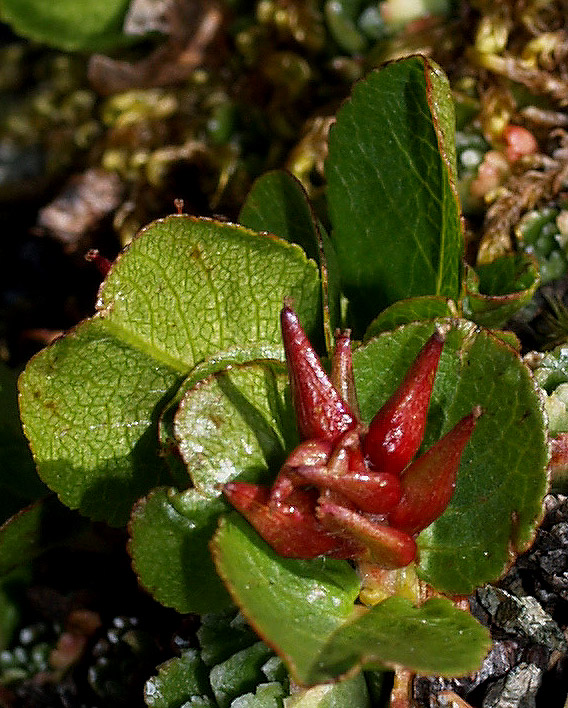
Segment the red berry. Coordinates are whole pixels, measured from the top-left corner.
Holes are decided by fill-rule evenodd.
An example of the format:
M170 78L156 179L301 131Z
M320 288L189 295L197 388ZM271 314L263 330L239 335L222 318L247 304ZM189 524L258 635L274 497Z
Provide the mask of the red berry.
M512 163L524 156L534 154L538 151L538 144L533 134L525 128L517 125L509 124L504 132L505 144L506 142L505 154L508 161Z

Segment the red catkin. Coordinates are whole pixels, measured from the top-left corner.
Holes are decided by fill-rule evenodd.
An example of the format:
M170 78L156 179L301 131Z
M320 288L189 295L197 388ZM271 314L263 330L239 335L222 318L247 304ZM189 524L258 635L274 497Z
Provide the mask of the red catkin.
M368 433L364 441L364 451L376 469L393 474L400 474L411 461L417 452L423 439L429 404L435 377L445 338L437 329L421 350L401 384L382 408L377 413L370 424Z
M481 409L477 406L472 412L457 423L455 427L443 437L423 455L415 460L402 475L402 498L398 505L389 515L390 524L411 534L415 534L425 528L444 512L454 493L457 474L463 452L473 433L477 420L481 414Z
M303 329L295 312L289 307L283 307L281 314L281 327L298 427L302 437L333 441L337 439L341 434L354 427L356 423L355 417L349 407L336 390L327 375L315 351L312 347Z

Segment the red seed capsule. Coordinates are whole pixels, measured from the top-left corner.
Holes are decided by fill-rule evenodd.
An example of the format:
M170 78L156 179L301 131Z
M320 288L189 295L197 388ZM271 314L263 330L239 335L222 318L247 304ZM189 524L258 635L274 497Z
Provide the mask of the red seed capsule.
M296 447L290 454L279 472L271 489L270 496L270 505L279 504L286 500L296 486L305 486L306 482L304 478L297 474L296 469L302 466L320 466L326 464L333 449L330 441L320 440L306 440Z
M415 559L417 549L414 539L408 534L395 528L371 520L355 511L320 498L317 510L317 516L326 528L343 532L348 534L364 545L366 549L365 554L352 557L372 561L384 568L391 569L404 567Z
M289 307L284 307L281 312L281 327L298 427L301 437L333 441L346 431L354 427L356 423L354 414L336 390L327 375L315 351L312 347L303 329L295 312Z
M359 509L365 512L379 514L387 513L395 508L401 499L402 491L400 479L396 476L389 473L356 473L348 472L340 476L333 475L324 467L313 467L301 467L296 470L306 481L320 488L336 491L345 497Z
M351 333L349 329L342 332L337 330L335 346L332 359L331 380L335 388L344 401L346 401L356 418L360 418L356 393L350 337Z
M388 516L390 524L411 534L415 534L428 526L443 513L452 498L455 488L457 474L464 448L472 436L477 420L481 414L481 409L477 407L423 455L414 461L402 475L402 498L398 505Z
M426 422L428 409L436 372L445 339L446 338L437 330L425 344L400 385L390 398L373 418L363 444L365 453L376 469L393 474L400 474L413 458L422 443Z
M315 507L317 492L295 489L285 503L276 508L268 506L269 496L269 489L260 485L241 483L227 483L223 491L231 503L247 520L276 552L285 557L308 559L324 554L340 558L351 558L356 544L327 531L318 521L315 515Z

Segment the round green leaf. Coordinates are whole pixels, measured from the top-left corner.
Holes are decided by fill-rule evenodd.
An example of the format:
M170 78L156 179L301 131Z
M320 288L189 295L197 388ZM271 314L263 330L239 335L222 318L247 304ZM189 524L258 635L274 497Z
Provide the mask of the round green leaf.
M133 503L153 486L165 482L166 467L159 451L156 420L182 379L196 365L206 369L268 356L284 358L279 328L279 313L285 298L291 298L312 333L319 317L320 283L317 266L295 245L233 225L175 215L148 226L117 261L101 289L97 315L32 359L20 380L22 420L42 479L73 509L113 524L125 524Z
M214 541L213 550L217 567L235 600L256 630L286 660L293 675L302 683L312 684L337 678L359 665L405 665L421 673L459 675L477 669L490 645L489 633L470 614L459 610L446 598L434 598L417 609L403 598L391 598L369 610L352 604L360 586L356 575L347 563L324 558L306 561L283 558L274 552L241 517L234 515L223 520Z
M531 542L542 513L542 501L547 489L547 447L545 419L538 389L531 374L516 352L490 333L465 320L448 320L451 326L441 358L429 410L428 424L423 447L427 448L477 405L481 406L484 412L462 457L455 494L447 511L418 536L420 576L439 590L451 594L469 593L476 587L499 577L505 569L511 546L519 552ZM434 323L414 323L371 340L354 353L356 381L361 412L365 420L370 420L399 384L419 350L434 329Z
M172 388L179 382L179 374L109 333L99 316L83 323L69 334L41 352L30 362L20 380L20 408L25 432L29 440L42 479L57 493L65 504L95 519L118 525L126 523L133 502L159 482L165 466L159 455L157 439L157 416Z
M203 380L185 393L174 421L174 430L182 457L189 471L193 484L207 496L221 495L222 485L238 477L241 481L270 482L285 459L285 452L293 447L298 441L292 404L284 396L289 382L285 367L277 362L260 362L236 367Z
M217 611L232 603L217 575L208 550L208 544L216 528L219 515L227 508L221 499L213 499L202 496L194 488L178 494L175 490L162 487L155 490L134 507L129 525L130 538L128 549L133 561L133 567L142 585L161 603L183 613L194 612L199 613Z
M354 602L360 589L360 582L354 570L345 562L323 557L310 561L285 558L275 553L238 514L233 514L222 520L213 544L213 552L218 571L227 584L231 593L245 615L260 635L268 641L289 664L293 673L303 682L314 683L308 674L328 636L348 618L355 614Z
M343 663L347 668L359 663L382 664L393 667L402 665L422 674L435 674L447 676L457 676L469 673L478 668L491 645L489 631L478 623L468 612L458 609L449 599L442 597L431 598L419 607L414 607L407 599L400 597L391 597L361 614L359 618L345 625L331 637L316 670L323 676Z
M129 4L129 0L80 0L60 0L51 3L40 0L2 0L0 7L0 15L3 21L11 25L16 33L27 38L61 49L71 50L100 51L125 44L129 40L122 32L123 23Z
M378 312L397 300L420 295L442 295L457 299L459 292L463 240L455 183L456 179L453 131L453 108L447 80L439 68L425 57L412 57L388 65L370 74L354 88L351 98L341 108L331 132L326 170L330 218L333 226L332 237L338 256L345 293L351 302L354 321L362 330Z

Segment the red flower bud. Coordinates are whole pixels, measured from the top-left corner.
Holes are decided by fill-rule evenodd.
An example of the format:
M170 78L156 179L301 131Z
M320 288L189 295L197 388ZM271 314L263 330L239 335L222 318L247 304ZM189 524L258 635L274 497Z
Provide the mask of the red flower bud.
M318 487L335 491L341 494L362 511L377 514L383 514L393 510L400 501L402 494L400 479L396 476L389 473L369 473L365 474L348 472L340 478L330 474L325 467L305 467L298 468L298 472L306 481Z
M373 563L385 569L403 568L415 559L417 548L412 536L430 524L444 511L453 494L462 453L472 434L480 409L476 408L421 457L412 461L422 443L434 380L445 338L437 330L421 350L399 387L374 418L367 433L357 414L351 351L348 331L338 336L333 361L332 380L328 377L295 314L288 306L281 313L282 331L299 431L305 440L292 451L281 468L271 489L254 484L230 483L224 486L225 495L275 551L283 556L307 559L322 555Z
M343 436L340 442L326 464L296 467L296 474L302 477L304 481L321 489L331 490L340 494L362 511L377 514L384 514L394 509L400 500L402 492L400 481L398 477L389 473L373 472L368 469L361 454L358 435L353 431Z
M330 441L320 440L308 440L301 443L291 452L278 474L270 492L270 505L282 503L288 497L297 486L306 486L306 480L296 472L297 468L307 466L321 466L326 464L333 449Z

